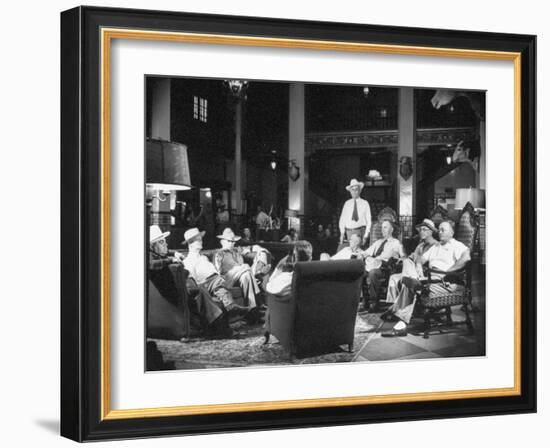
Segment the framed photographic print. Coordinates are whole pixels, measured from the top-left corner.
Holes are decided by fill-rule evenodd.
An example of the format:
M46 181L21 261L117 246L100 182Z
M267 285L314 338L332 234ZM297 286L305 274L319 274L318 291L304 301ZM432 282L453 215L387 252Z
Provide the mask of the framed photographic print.
M61 434L79 441L530 412L536 412L536 345L535 36L88 7L80 7L61 13L62 311Z

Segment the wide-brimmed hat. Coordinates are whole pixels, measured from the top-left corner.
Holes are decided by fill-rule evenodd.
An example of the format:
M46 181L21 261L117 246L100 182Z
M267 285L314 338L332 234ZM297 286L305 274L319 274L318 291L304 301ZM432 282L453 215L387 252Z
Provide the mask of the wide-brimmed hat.
M236 236L232 229L230 228L225 228L222 234L217 236L218 239L221 239L235 242L241 239L241 237L240 236Z
M186 230L184 234L184 241L180 244L188 244L200 237L202 238L205 234L206 233L205 231L201 231L200 232L198 228L191 228L187 230Z
M429 219L425 218L424 220L415 226L417 230L418 229L421 227L425 227L429 228L433 232L437 233L437 229L433 221Z
M151 225L150 228L149 235L150 243L152 243L156 242L161 239L168 237L170 234L170 232L162 232L162 231L158 225Z
M364 186L364 183L359 181L356 180L358 179L351 179L350 183L349 185L345 187L347 191L350 191L353 187L357 186L362 190Z

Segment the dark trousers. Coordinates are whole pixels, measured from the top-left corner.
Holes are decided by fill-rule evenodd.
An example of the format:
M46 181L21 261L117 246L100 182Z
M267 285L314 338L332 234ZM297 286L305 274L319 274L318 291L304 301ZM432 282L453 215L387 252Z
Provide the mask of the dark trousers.
M367 274L368 296L371 303L378 303L379 298L381 294L381 283L386 278L386 274L383 270L379 269L371 269Z

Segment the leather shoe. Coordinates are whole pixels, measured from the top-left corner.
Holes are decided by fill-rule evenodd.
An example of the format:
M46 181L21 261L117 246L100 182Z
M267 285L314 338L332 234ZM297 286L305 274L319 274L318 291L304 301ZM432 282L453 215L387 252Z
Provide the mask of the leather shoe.
M390 322L397 321L397 319L395 315L389 310L386 311L380 315L380 318L385 321Z
M250 310L246 307L235 304L228 310L227 309L227 314L229 318L238 317L242 317L246 316L249 311Z
M408 334L406 329L401 329L397 330L393 328L389 331L386 331L381 333L381 336L384 337L403 337L408 335L406 334Z

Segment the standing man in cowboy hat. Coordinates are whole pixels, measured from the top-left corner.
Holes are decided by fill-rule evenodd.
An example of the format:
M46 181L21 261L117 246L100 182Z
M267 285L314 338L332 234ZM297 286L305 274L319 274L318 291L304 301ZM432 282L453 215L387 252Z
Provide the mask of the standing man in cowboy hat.
M189 252L182 262L184 266L189 272L190 277L194 279L198 286L205 288L210 294L219 300L227 311L229 315L236 315L243 316L248 312L248 308L236 304L231 293L228 289L224 279L218 272L215 267L206 256L201 254L202 247L202 240L205 233L197 228L190 228L184 234L184 240L182 244L186 244L189 248Z
M349 185L345 187L352 197L344 203L339 221L340 237L340 244L344 243L344 236L348 241L350 236L355 233L360 235L362 244L365 244L370 232L371 224L371 215L369 203L365 200L359 197L364 186L363 182L352 179Z
M231 287L236 286L240 287L250 309L253 309L257 307L256 296L260 291L256 283L250 266L245 263L243 257L243 253L250 252L250 248L235 247L235 243L242 238L240 236L236 236L231 228L225 228L222 234L216 236L220 241L222 248L215 253L214 258L214 265L218 272L225 280L227 286Z

